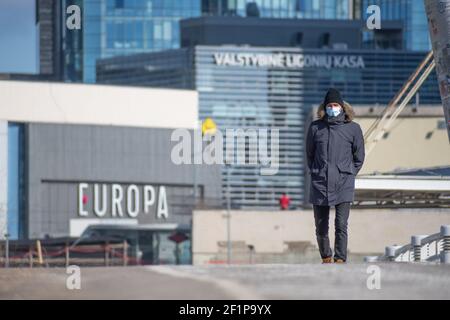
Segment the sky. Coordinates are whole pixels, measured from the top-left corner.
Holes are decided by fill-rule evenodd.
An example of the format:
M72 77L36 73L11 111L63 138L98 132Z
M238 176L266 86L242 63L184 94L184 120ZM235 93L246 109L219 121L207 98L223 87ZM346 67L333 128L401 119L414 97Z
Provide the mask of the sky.
M37 40L37 32L35 26L35 0L0 0L0 73L37 73L38 69Z

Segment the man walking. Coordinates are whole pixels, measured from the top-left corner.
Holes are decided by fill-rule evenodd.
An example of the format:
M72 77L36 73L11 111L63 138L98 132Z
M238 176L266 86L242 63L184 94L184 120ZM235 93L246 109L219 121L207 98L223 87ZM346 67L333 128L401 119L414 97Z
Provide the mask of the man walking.
M317 112L318 119L312 122L308 130L306 144L307 163L311 176L310 201L313 205L316 230L316 236L323 263L345 263L347 259L347 243L348 239L347 228L351 202L354 200L355 177L362 167L365 158L364 139L360 125L354 122L354 112L351 106L343 100L338 90L330 88ZM335 226L335 238L334 257L330 246L328 235L330 206L335 206L336 211Z

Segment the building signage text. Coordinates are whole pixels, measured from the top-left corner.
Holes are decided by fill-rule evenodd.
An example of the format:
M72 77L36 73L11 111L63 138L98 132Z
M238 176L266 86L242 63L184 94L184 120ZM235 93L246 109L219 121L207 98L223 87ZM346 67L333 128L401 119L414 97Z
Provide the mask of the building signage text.
M132 184L125 187L119 184L94 184L92 189L87 182L78 184L78 216L85 217L89 216L89 207L93 208L93 214L98 217L103 217L107 215L114 218L124 217L126 215L131 218L137 218L140 213L149 214L156 207L156 218L168 218L169 213L167 201L166 190L164 186L154 187L150 185L138 186ZM89 206L87 203L90 201L88 195L93 193L93 205Z
M263 53L221 53L213 53L215 64L221 66L255 67L274 68L324 68L328 69L337 68L348 68L361 69L366 67L362 56L354 55L326 55L275 53L271 54Z

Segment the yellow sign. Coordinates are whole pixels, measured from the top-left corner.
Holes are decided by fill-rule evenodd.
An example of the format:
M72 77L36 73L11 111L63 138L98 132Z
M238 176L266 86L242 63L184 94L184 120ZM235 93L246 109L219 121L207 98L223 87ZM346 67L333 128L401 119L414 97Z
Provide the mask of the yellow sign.
M215 134L217 130L217 126L215 122L210 118L207 118L203 121L202 126L202 134L205 135L210 134L208 135L213 135Z

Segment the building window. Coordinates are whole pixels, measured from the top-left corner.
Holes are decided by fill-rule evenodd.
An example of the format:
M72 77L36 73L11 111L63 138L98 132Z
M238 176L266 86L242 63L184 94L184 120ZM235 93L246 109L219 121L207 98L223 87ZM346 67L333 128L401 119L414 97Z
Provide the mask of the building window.
M124 0L115 0L115 8L118 9L123 9L124 7Z
M8 126L8 206L7 210L8 232L12 240L25 237L24 198L24 190L25 186L24 175L25 162L24 155L24 127L22 124L10 123Z

